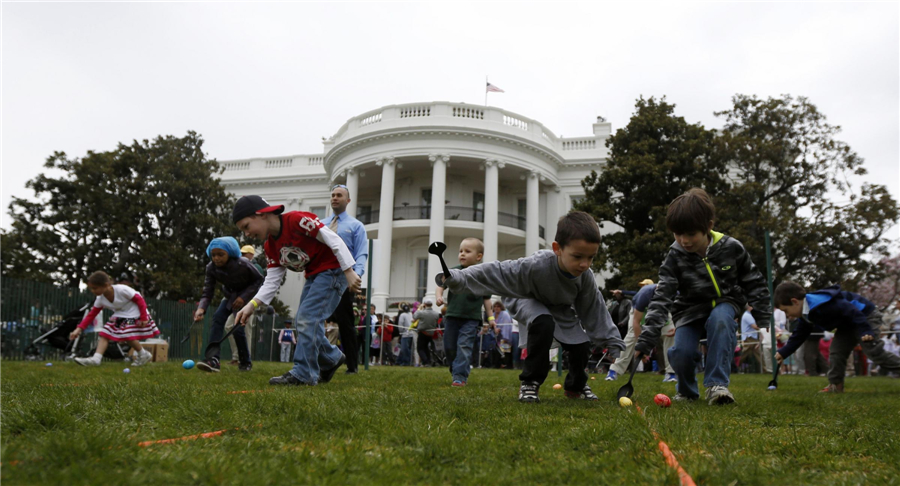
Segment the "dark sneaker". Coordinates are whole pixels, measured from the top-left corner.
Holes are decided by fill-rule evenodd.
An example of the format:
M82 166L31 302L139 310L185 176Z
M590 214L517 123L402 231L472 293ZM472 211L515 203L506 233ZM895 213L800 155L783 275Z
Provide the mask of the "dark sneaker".
M585 385L581 392L565 391L565 396L571 399L581 399L583 400L596 401L600 399L594 394L589 386Z
M334 375L339 368L344 364L346 360L346 356L342 353L340 358L337 364L333 367L327 370L320 371L319 383L327 383L331 381Z
M820 389L820 393L844 393L844 386L841 382L841 384L830 384L821 390Z
M213 358L205 360L199 362L196 366L199 370L210 372L220 372L220 365L218 359Z
M286 372L286 373L280 376L271 378L268 383L271 385L291 385L295 386L304 385L309 385L301 381L294 377L290 372Z
M252 363L247 363L245 364L240 364L238 370L244 372L248 372L252 370Z
M706 393L706 397L709 405L724 405L734 403L735 401L734 397L726 386L716 385L707 389Z
M345 374L349 375L353 375L358 374L358 370L356 369L354 369L352 370L349 369L345 371Z
M538 394L539 389L540 385L535 382L522 382L519 393L518 401L525 403L539 403L540 401Z
M688 396L678 393L673 397L673 401L680 402L687 402L692 401L690 402L697 400L698 397L688 397Z

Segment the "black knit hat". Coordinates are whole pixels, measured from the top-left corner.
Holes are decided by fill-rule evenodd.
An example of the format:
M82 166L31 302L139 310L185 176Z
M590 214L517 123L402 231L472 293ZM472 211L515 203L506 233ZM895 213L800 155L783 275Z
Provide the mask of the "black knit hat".
M283 205L271 206L266 200L259 196L252 195L241 197L236 203L233 210L232 219L235 224L242 219L257 213L272 213L278 215L282 213L285 209Z

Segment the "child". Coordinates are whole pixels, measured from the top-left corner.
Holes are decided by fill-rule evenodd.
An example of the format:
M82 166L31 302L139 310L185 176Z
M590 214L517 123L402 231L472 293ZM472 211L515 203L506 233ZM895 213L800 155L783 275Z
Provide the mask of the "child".
M444 283L452 291L465 291L476 295L499 294L511 314L520 324L520 339L526 344L527 354L524 360L524 370L519 376L521 384L518 398L520 402L539 402L539 388L550 370L549 353L554 337L561 343L563 350L569 351L570 367L564 387L569 398L597 400L587 383L588 376L585 370L590 350L590 342L609 350L609 356L617 357L623 348L624 344L600 294L593 275L589 270L600 243L600 233L596 221L587 213L571 212L559 219L552 251L544 250L514 261L493 262L458 270L451 270L451 278Z
M152 357L151 353L142 347L139 341L154 337L161 334L147 312L147 307L142 295L130 287L123 285L113 284L109 276L100 270L90 275L87 280L88 289L97 297L93 306L88 314L70 334L70 340L74 340L89 326L105 307L114 311L99 334L99 341L94 355L89 358L76 358L75 361L81 366L99 366L103 355L110 341L119 342L125 341L137 353L132 364L138 367L149 362Z
M267 305L273 298L281 283L287 269L297 272L305 272L306 280L294 322L297 339L293 368L281 376L270 378L271 385L315 385L329 382L346 358L338 348L330 344L325 337L324 320L334 312L346 288L358 293L361 278L352 270L355 260L340 237L322 224L315 214L297 211L284 213L284 205L272 206L259 196L243 196L237 202L233 210L232 220L246 237L264 240L264 250L268 259L267 276L258 293L237 313L236 322L242 326L251 317L260 304Z
M290 360L291 348L297 344L296 337L294 336L294 332L291 328L292 324L292 320L286 320L284 323L285 328L279 332L278 341L281 345L280 362L289 362Z
M668 349L668 356L677 378L675 401L696 400L699 394L695 371L701 357L697 346L705 331L708 351L704 381L709 405L734 403L734 397L728 388L736 341L736 315L749 301L753 308L752 314L760 327L768 327L770 309L767 283L755 266L741 243L737 240L712 230L715 217L715 208L707 193L700 188L694 188L674 199L668 207L666 221L667 229L674 233L675 239L659 271L659 282L648 309L642 331L635 349L635 357L648 356L654 348L671 309L675 330L675 345Z
M237 240L231 236L212 239L206 251L208 256L212 261L207 265L204 286L199 304L194 316L195 321L201 321L212 300L217 282L222 282L224 296L213 316L209 339L213 342L221 340L228 317L243 307L249 299L256 294L263 282L263 276L250 261L242 257ZM240 371L250 371L252 366L245 327L241 326L233 334L237 349ZM209 372L220 372L219 348L215 347L205 359L196 364L198 369Z
M463 287L457 287L446 300L448 309L444 322L445 330L445 338L444 342L447 359L450 363L450 372L452 376L451 386L463 388L467 384L475 341L482 322L482 307L488 316L488 321L494 320L489 292L474 294L470 293ZM481 263L484 249L482 241L476 238L464 238L460 244L458 260L461 264L453 269L464 269ZM445 302L443 295L444 287L436 286L436 301L439 306Z
M830 345L828 376L829 385L820 391L827 393L842 393L844 389L844 378L848 357L858 343L869 358L885 370L896 373L900 372L900 357L894 355L885 351L883 341L879 339L882 315L873 303L857 294L841 290L837 285L809 293L801 286L793 282L783 282L775 289L775 305L786 313L789 319L799 319L798 325L785 346L779 349L775 356L779 363L794 352L806 339L816 326L835 333Z

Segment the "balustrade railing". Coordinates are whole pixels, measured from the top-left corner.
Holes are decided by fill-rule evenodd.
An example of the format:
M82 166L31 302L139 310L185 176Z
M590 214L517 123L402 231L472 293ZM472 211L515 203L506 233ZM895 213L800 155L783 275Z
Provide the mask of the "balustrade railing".
M470 207L450 206L445 206L445 220L458 221L484 222L484 210ZM432 206L400 206L393 209L393 221L412 220L427 220L431 219ZM498 225L515 228L524 231L526 230L526 218L521 216L502 212L498 212ZM365 225L379 223L379 209L358 213L356 218ZM539 237L544 238L544 227L539 225Z

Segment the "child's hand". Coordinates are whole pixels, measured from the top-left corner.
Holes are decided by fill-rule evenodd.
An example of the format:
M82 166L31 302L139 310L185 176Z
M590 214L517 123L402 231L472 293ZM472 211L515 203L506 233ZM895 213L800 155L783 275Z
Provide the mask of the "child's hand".
M193 318L194 316L194 321L201 321L205 313L205 310L203 309L198 308L195 312Z
M782 364L784 359L781 354L776 352L775 357L775 358L779 365L781 365Z
M136 324L140 327L146 327L149 322L149 320L140 320L140 319L136 321Z
M235 323L241 325L245 325L247 320L253 316L255 309L252 302L247 304L236 314L235 319Z
M439 307L444 305L445 303L443 297L436 297L436 305Z
M861 341L866 342L870 342L874 340L874 336L870 334L867 334L861 337Z
M236 308L240 308L244 307L245 303L244 299L242 297L238 297L233 303L232 305L232 309Z
M344 272L348 285L348 289L354 294L359 293L361 284L361 279L352 268L345 270Z
M72 331L69 336L69 339L72 340L76 339L78 336L82 334L82 329L77 327Z

